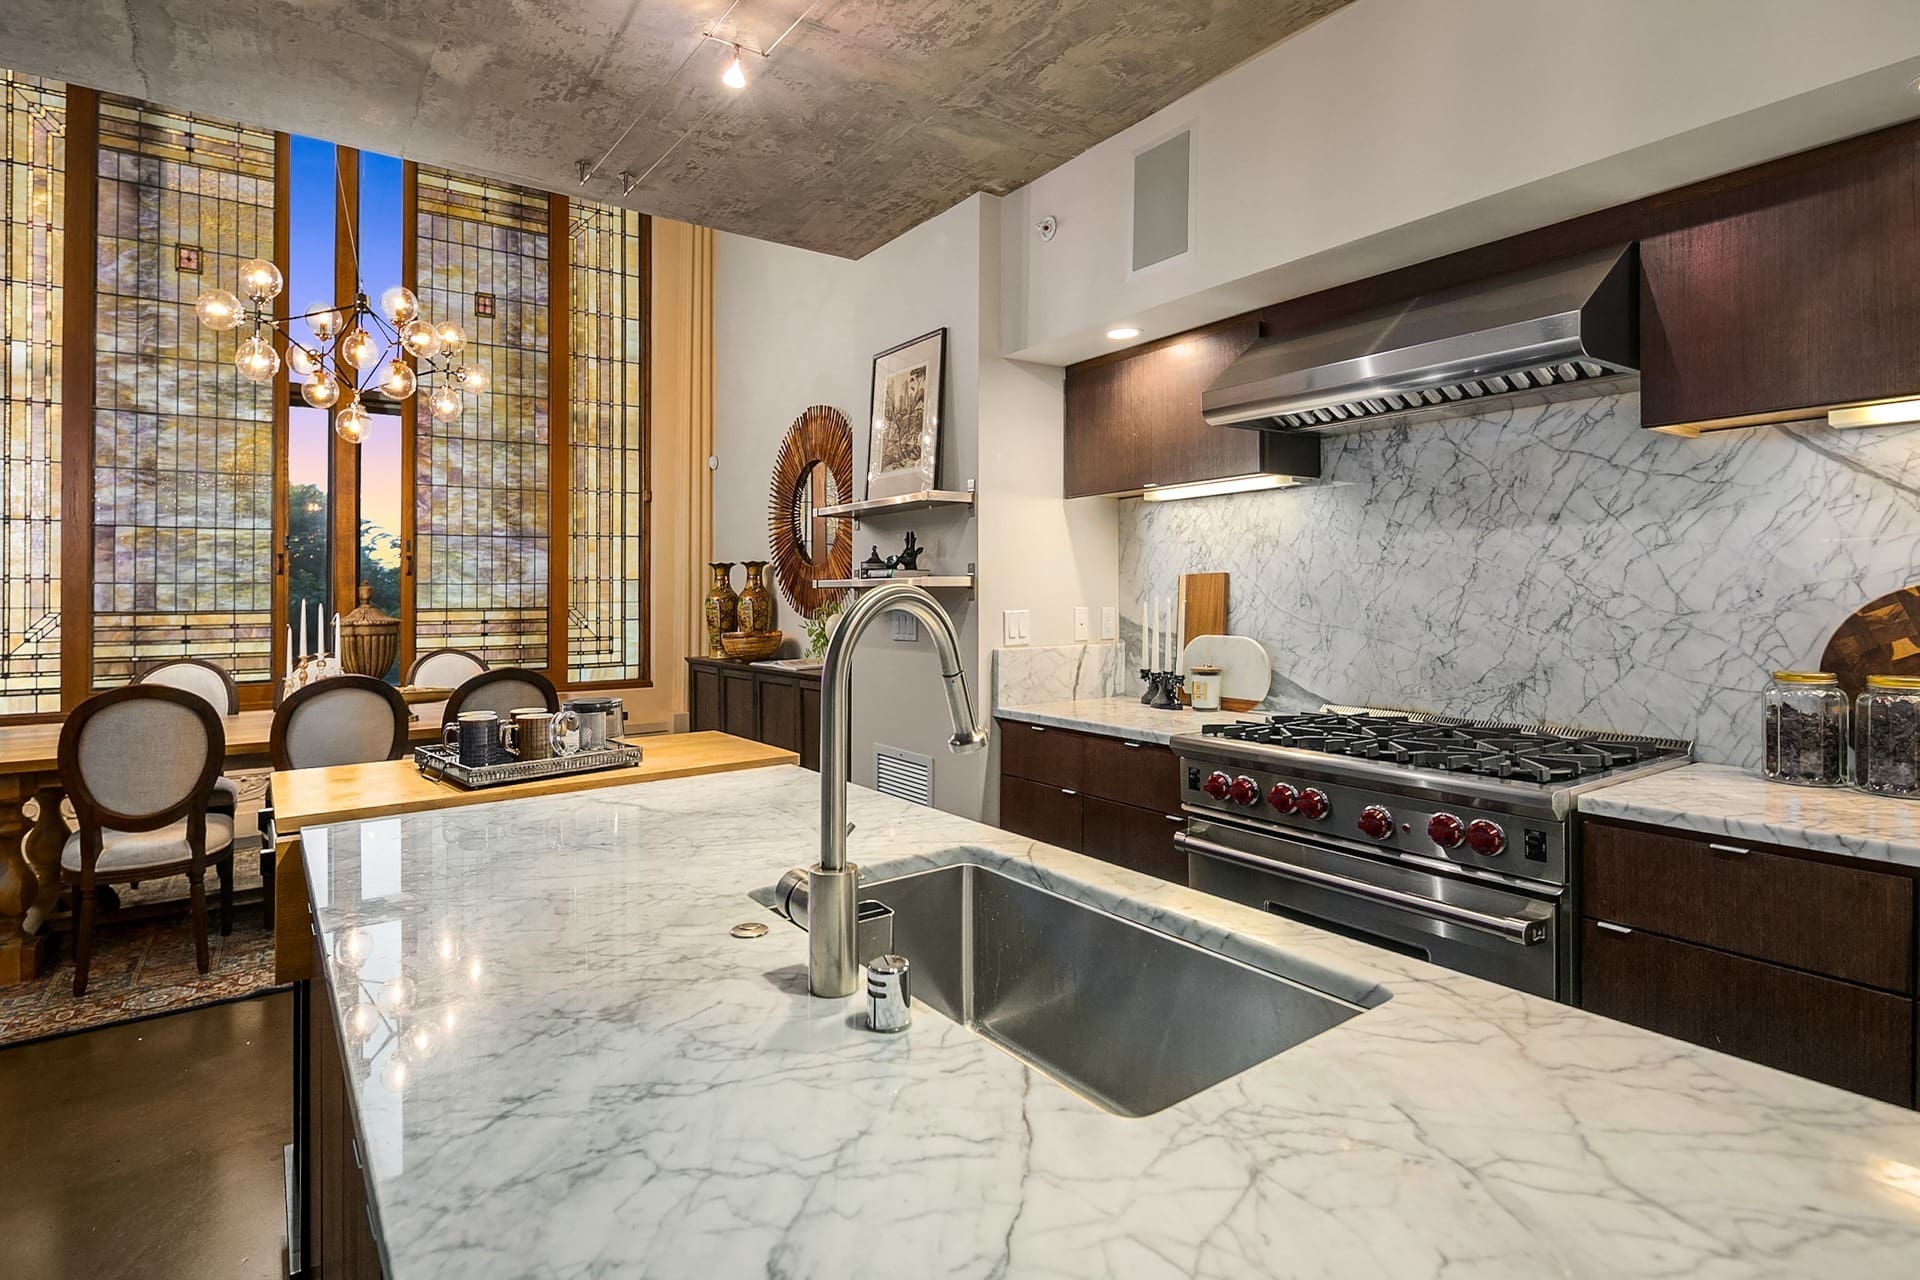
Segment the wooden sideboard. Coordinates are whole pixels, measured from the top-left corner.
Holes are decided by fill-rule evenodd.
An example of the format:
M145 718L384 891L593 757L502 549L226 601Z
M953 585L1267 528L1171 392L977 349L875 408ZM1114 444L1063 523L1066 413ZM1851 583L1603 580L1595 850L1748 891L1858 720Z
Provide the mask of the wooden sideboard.
M1580 1005L1590 1011L1911 1108L1920 1089L1920 1008L1916 1007L1916 878L1898 870L1767 844L1605 819L1587 819L1582 828Z
M688 701L691 731L714 730L796 752L803 767L818 770L820 728L820 673L773 670L732 660L690 657L688 661Z
M1000 826L1009 831L1181 884L1187 883L1186 857L1174 847L1173 837L1182 827L1178 762L1169 748L1157 744L1000 719L996 722L1000 749Z

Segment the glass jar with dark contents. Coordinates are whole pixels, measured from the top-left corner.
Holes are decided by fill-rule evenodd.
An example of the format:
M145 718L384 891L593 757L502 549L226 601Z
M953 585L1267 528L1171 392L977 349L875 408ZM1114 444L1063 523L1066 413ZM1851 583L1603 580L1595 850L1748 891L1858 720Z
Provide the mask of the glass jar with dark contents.
M1920 799L1920 677L1869 676L1856 704L1859 744L1855 766L1857 784L1865 790L1879 794Z
M1848 730L1849 709L1847 696L1832 673L1777 671L1767 686L1763 698L1763 773L1769 779L1802 785L1839 786L1847 782Z

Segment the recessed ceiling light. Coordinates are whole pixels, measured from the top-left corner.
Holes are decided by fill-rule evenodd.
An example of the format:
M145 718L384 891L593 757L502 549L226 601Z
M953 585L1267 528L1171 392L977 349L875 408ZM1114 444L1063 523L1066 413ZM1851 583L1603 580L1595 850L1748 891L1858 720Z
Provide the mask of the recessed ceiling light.
M1920 93L1920 78L1917 78L1909 84L1908 89L1912 92Z
M1139 337L1141 333L1140 328L1129 326L1120 326L1108 329L1106 336L1109 340L1118 341L1126 341Z

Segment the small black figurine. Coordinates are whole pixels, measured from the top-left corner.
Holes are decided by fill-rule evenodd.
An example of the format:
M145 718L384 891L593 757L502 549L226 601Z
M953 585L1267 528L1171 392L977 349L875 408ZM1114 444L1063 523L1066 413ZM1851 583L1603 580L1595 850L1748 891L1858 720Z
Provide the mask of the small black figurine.
M918 570L918 560L925 548L917 544L914 531L909 531L906 535L905 546L895 559L899 567L909 570Z
M870 556L861 564L861 577L869 577L884 576L889 566L889 562L881 558L876 545L871 548Z

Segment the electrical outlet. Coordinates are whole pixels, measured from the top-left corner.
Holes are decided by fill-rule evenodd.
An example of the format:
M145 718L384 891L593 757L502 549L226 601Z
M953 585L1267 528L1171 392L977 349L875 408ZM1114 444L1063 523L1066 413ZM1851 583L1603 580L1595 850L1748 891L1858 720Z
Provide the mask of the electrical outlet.
M900 610L890 613L892 628L891 639L896 642L917 642L919 637L917 620L913 615Z
M1085 642L1089 639L1090 619L1088 606L1075 606L1073 613L1073 639L1077 642Z
M1102 607L1100 638L1104 641L1110 641L1117 638L1117 606L1110 605Z
M1029 609L1005 610L1003 628L1004 644L1008 647L1016 647L1028 644L1030 634Z

